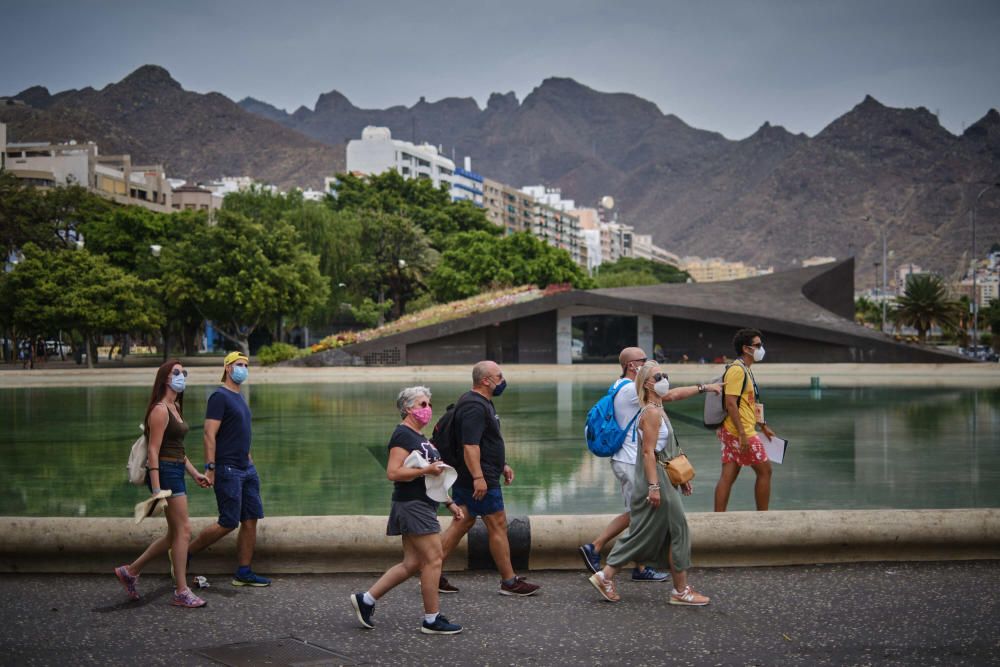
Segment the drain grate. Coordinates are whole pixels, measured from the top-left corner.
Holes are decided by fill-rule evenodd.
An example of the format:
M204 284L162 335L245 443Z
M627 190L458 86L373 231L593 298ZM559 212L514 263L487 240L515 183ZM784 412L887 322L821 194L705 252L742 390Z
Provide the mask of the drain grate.
M231 667L244 667L264 665L295 667L337 665L354 665L359 664L348 657L325 648L293 637L254 642L243 642L214 647L206 647L194 649L194 653Z

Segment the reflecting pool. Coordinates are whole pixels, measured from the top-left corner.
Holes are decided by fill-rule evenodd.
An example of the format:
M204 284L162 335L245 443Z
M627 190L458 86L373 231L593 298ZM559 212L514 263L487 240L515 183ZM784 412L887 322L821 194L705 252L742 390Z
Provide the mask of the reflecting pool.
M763 395L770 424L790 442L784 465L775 465L771 509L947 508L1000 506L1000 390L900 389L770 389ZM391 485L384 476L385 442L398 420L394 407L398 384L355 384L254 385L249 392L254 418L254 457L262 478L265 509L269 515L388 514ZM126 516L146 491L125 482L125 463L148 397L148 389L99 387L0 389L0 515L71 516ZM581 434L586 412L607 385L567 382L515 384L496 401L516 478L504 493L510 514L616 513L623 507L607 462L588 454ZM713 433L700 426L701 399L667 405L681 442L697 470L694 494L685 501L689 511L711 511L714 485L720 470L718 444ZM190 457L202 465L201 427L209 386L193 386L187 391L185 412L192 429L187 442ZM752 509L753 472L746 470L733 490L730 509ZM188 484L193 516L214 515L214 494ZM465 385L440 383L432 387L437 415L465 389Z

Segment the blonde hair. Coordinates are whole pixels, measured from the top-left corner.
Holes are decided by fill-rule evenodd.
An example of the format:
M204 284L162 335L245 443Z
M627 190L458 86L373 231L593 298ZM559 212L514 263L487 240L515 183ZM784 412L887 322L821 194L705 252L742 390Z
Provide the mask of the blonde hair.
M659 369L659 364L654 360L648 360L638 371L635 381L638 400L641 406L645 405L649 391L645 385L647 381L653 373L653 369Z

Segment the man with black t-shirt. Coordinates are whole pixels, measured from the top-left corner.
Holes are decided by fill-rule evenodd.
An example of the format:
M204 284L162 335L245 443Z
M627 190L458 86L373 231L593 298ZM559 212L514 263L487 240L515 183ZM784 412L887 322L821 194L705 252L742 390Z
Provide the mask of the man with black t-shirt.
M458 477L452 489L453 501L462 508L463 518L453 520L442 538L445 560L461 539L472 527L477 516L481 516L487 529L490 552L501 576L500 594L526 597L535 594L540 587L515 574L511 563L506 518L500 479L508 486L514 478L514 472L506 462L504 442L498 417L492 399L501 395L507 385L499 366L491 361L481 361L474 365L472 373L473 385L471 391L463 395L455 405L453 430L462 446L463 456L457 467ZM442 578L438 589L444 593L454 593L458 590Z

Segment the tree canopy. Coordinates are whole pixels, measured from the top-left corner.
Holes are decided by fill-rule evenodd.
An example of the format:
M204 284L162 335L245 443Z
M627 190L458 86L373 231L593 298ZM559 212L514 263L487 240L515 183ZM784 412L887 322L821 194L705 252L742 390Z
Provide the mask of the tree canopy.
M894 316L897 322L905 326L911 326L917 330L920 342L926 343L927 333L934 324L944 327L957 327L960 305L950 298L944 282L939 276L931 274L913 274L908 277L904 294L897 298L894 310Z

